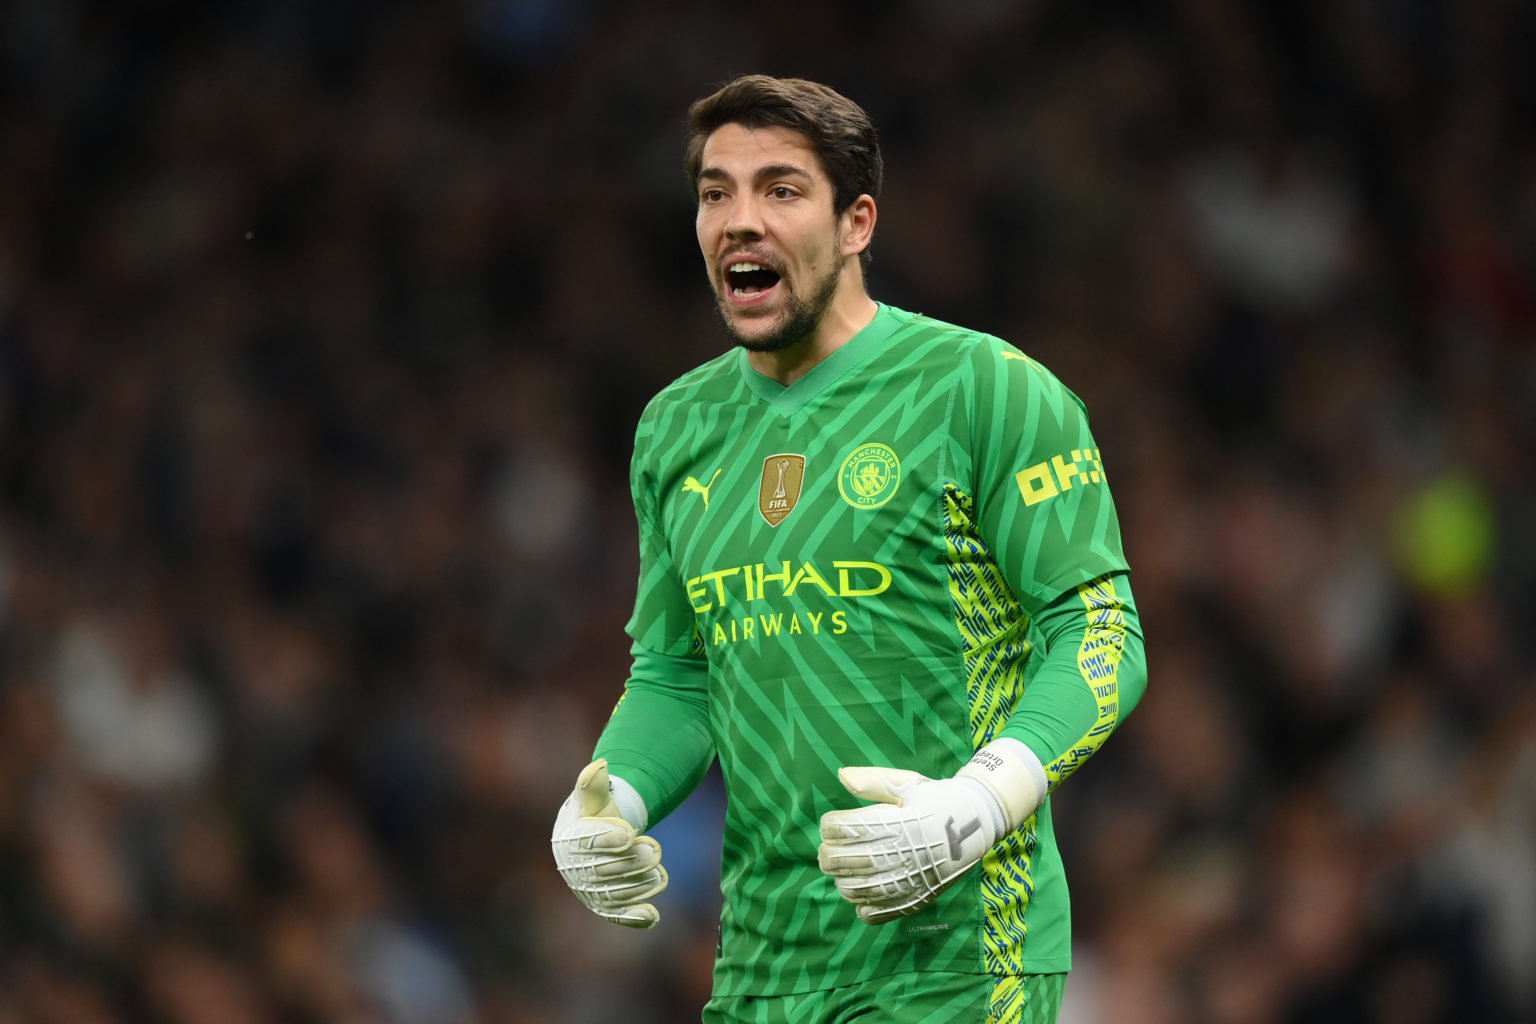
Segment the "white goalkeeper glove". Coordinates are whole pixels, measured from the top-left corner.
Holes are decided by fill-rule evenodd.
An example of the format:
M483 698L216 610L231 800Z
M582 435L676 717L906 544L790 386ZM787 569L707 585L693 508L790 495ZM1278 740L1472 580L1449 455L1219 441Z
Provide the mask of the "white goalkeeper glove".
M605 759L594 760L580 774L573 792L561 806L553 831L551 843L557 868L571 891L592 911L612 923L635 928L650 928L659 922L659 912L648 901L667 888L668 876L660 862L661 851L656 839L638 834L647 826L647 813L641 798L627 782L617 777L610 780Z
M842 767L837 775L850 794L876 803L851 809L828 812L821 817L819 868L833 878L841 896L858 907L858 917L871 924L879 924L918 912L982 858L995 843L1033 815L1047 794L1047 781L1042 763L1022 742L1006 737L984 746L952 779L934 780L910 770L876 767Z

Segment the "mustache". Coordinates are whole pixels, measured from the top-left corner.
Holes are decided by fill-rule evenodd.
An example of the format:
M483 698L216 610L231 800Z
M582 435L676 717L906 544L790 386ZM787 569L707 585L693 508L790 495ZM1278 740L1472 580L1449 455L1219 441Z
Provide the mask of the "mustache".
M717 272L723 277L726 271L726 263L738 257L744 257L750 261L756 263L773 272L778 273L781 277L785 276L783 267L773 255L750 247L743 246L730 249L721 255L717 263Z

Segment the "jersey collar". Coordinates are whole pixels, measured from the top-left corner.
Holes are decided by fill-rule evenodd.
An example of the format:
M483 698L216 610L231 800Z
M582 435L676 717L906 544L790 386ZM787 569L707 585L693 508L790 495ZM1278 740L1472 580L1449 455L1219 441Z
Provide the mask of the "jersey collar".
M777 381L758 372L751 366L745 348L737 351L737 361L742 376L749 389L772 405L779 412L790 412L799 409L850 370L859 365L880 348L901 323L892 307L879 302L876 314L866 326L804 375L786 387Z

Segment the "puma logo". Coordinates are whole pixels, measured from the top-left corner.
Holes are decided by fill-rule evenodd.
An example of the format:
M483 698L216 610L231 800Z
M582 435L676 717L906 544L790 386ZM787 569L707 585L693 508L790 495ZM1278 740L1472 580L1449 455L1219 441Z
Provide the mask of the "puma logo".
M708 510L710 490L722 469L717 468L707 484L701 484L698 479L692 476L687 477L682 489L684 493L696 493L701 496L705 509Z
M1028 356L1020 353L1004 351L1000 354L1005 361L1010 360L1023 361L1038 373L1041 371L1040 365L1034 360Z
M965 839L980 829L981 823L979 818L973 818L957 831L954 826L955 819L951 816L945 824L945 831L948 839L950 859L959 860L962 855L962 845Z

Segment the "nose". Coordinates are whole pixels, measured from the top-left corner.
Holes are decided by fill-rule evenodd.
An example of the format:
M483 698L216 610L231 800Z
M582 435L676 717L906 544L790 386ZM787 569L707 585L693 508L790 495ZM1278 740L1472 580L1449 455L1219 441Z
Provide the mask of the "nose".
M749 191L732 199L725 225L725 234L735 241L741 241L759 238L765 233L760 206L755 196Z

